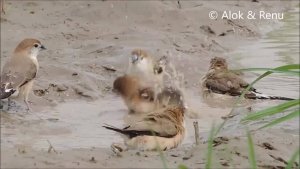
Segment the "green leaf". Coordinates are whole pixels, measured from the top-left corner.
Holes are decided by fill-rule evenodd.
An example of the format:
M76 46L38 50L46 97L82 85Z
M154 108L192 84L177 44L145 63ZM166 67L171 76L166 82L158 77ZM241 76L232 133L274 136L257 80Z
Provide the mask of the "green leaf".
M267 68L246 68L248 69L245 69L231 70L234 71L238 72L243 71L268 71L272 73L281 73L290 75L299 76L300 76L300 72L298 71L291 71L290 69L288 70L278 70Z
M244 89L241 95L235 102L235 107L239 104L244 97L247 91L257 82L263 78L271 74L276 71L289 71L297 69L298 71L300 68L300 64L289 64L291 65L286 65L274 68L272 71L269 70L261 75L257 78L251 83L250 83L246 89ZM219 133L225 124L227 120L224 120L221 125L217 128L215 135ZM234 107L229 114L228 115L232 114L234 109Z
M288 162L287 167L286 165L285 169L292 169L293 167L293 165L296 160L299 156L299 147L298 150L293 154L291 158Z
M257 82L263 78L273 73L272 71L268 71L266 72L257 78L245 89L244 90L241 95L237 101L237 103L240 103L241 99L244 98L245 93ZM271 70L280 71L281 71L293 69L299 69L300 67L300 65L298 64L293 64L289 65L286 65L278 67L277 67Z
M291 119L296 117L300 115L300 113L299 109L295 111L294 111L287 115L276 119L269 123L259 128L259 129L263 129L264 128L273 126L280 123Z
M298 98L297 100L293 100L280 104L276 106L270 107L260 111L250 114L243 119L242 120L242 121L255 120L260 119L266 116L269 116L274 114L279 113L287 109L300 104L300 100Z
M188 167L184 166L186 165L180 164L178 167L178 169L188 169Z
M256 169L257 168L255 154L253 141L249 131L247 131L248 144L249 158L249 162L251 166L252 169Z
M210 133L208 143L208 145L206 159L205 169L211 169L212 167L212 157L213 143L213 139L215 130L215 126L213 125L211 130Z

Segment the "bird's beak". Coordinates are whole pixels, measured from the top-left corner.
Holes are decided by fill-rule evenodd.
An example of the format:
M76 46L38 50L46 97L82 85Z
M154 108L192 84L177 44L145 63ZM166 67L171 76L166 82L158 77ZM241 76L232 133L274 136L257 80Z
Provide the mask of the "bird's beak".
M132 63L134 63L138 60L138 56L136 55L134 55L131 57L132 61L131 59Z
M41 49L44 50L48 49L43 45L41 45Z

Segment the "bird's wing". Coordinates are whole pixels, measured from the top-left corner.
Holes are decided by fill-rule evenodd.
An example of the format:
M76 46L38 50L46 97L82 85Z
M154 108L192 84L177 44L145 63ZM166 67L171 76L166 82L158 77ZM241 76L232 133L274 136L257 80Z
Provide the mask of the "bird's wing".
M157 113L152 113L143 118L141 121L136 122L136 123L129 126L126 130L146 131L148 131L150 135L153 135L154 134L158 136L165 137L172 137L178 133L177 128L175 120L168 114L159 112Z
M136 78L132 76L125 75L120 77L119 77L115 80L113 85L113 89L122 95L126 95L126 96L130 94L131 92L132 94L133 89L135 89L138 84L138 80Z
M10 84L14 90L15 89L24 85L36 77L37 71L37 67L31 60L27 59L23 59L22 62L14 60L11 60L6 63L3 68L3 71L1 77L1 86L8 84Z
M240 95L243 88L242 88L240 83L244 81L240 78L240 77L233 73L229 71L225 70L217 70L219 71L210 72L209 77L208 75L204 82L206 87L212 91L213 92L222 94L226 94L226 93L231 95L234 96Z
M227 93L230 89L226 83L224 83L221 81L217 79L209 78L210 79L206 79L205 82L204 81L206 87L210 90L216 93L220 93L223 94Z
M239 82L240 86L241 87L245 89L249 86L249 83L248 83L242 79L241 78ZM251 87L249 90L249 91L253 91L258 93L256 89L257 88Z
M169 138L174 136L178 133L176 123L174 123L174 119L166 114L164 114L161 112L159 113L152 113L143 118L139 121L126 127L122 129L118 128L108 125L102 126L107 129L115 131L123 134L129 137L130 138L146 135L153 136L153 135L163 137L167 137Z
M249 85L248 81L247 83L243 78L241 78L240 74L238 74L235 72L228 71L229 76L228 78L232 81L234 81L237 88L243 88L239 90L241 90L246 89ZM249 91L253 91L256 92L256 89L253 87L252 86L249 90Z

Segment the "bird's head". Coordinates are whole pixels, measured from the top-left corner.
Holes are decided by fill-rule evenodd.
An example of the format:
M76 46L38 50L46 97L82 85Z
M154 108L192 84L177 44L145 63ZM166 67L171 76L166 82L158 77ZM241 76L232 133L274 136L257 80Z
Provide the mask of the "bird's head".
M46 49L44 45L42 45L40 41L36 39L25 39L19 43L15 50L15 53L25 53L36 57L39 53L41 51Z
M210 69L221 70L226 70L228 69L228 65L227 64L226 59L219 57L215 57L211 59L210 64Z
M138 71L149 73L147 72L153 70L153 66L152 57L149 55L148 55L146 51L140 49L136 49L131 52L130 63L131 67L135 67L135 69L140 70Z

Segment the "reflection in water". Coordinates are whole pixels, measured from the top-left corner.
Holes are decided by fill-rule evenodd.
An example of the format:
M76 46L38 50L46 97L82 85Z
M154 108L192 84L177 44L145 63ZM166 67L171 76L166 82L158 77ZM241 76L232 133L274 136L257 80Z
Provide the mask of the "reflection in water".
M274 44L278 44L275 46L269 48L276 49L280 49L276 52L280 57L279 61L286 64L292 64L299 63L299 12L299 8L296 8L296 9L285 14L284 23L283 27L267 34L266 40L267 38L270 42L268 43Z

